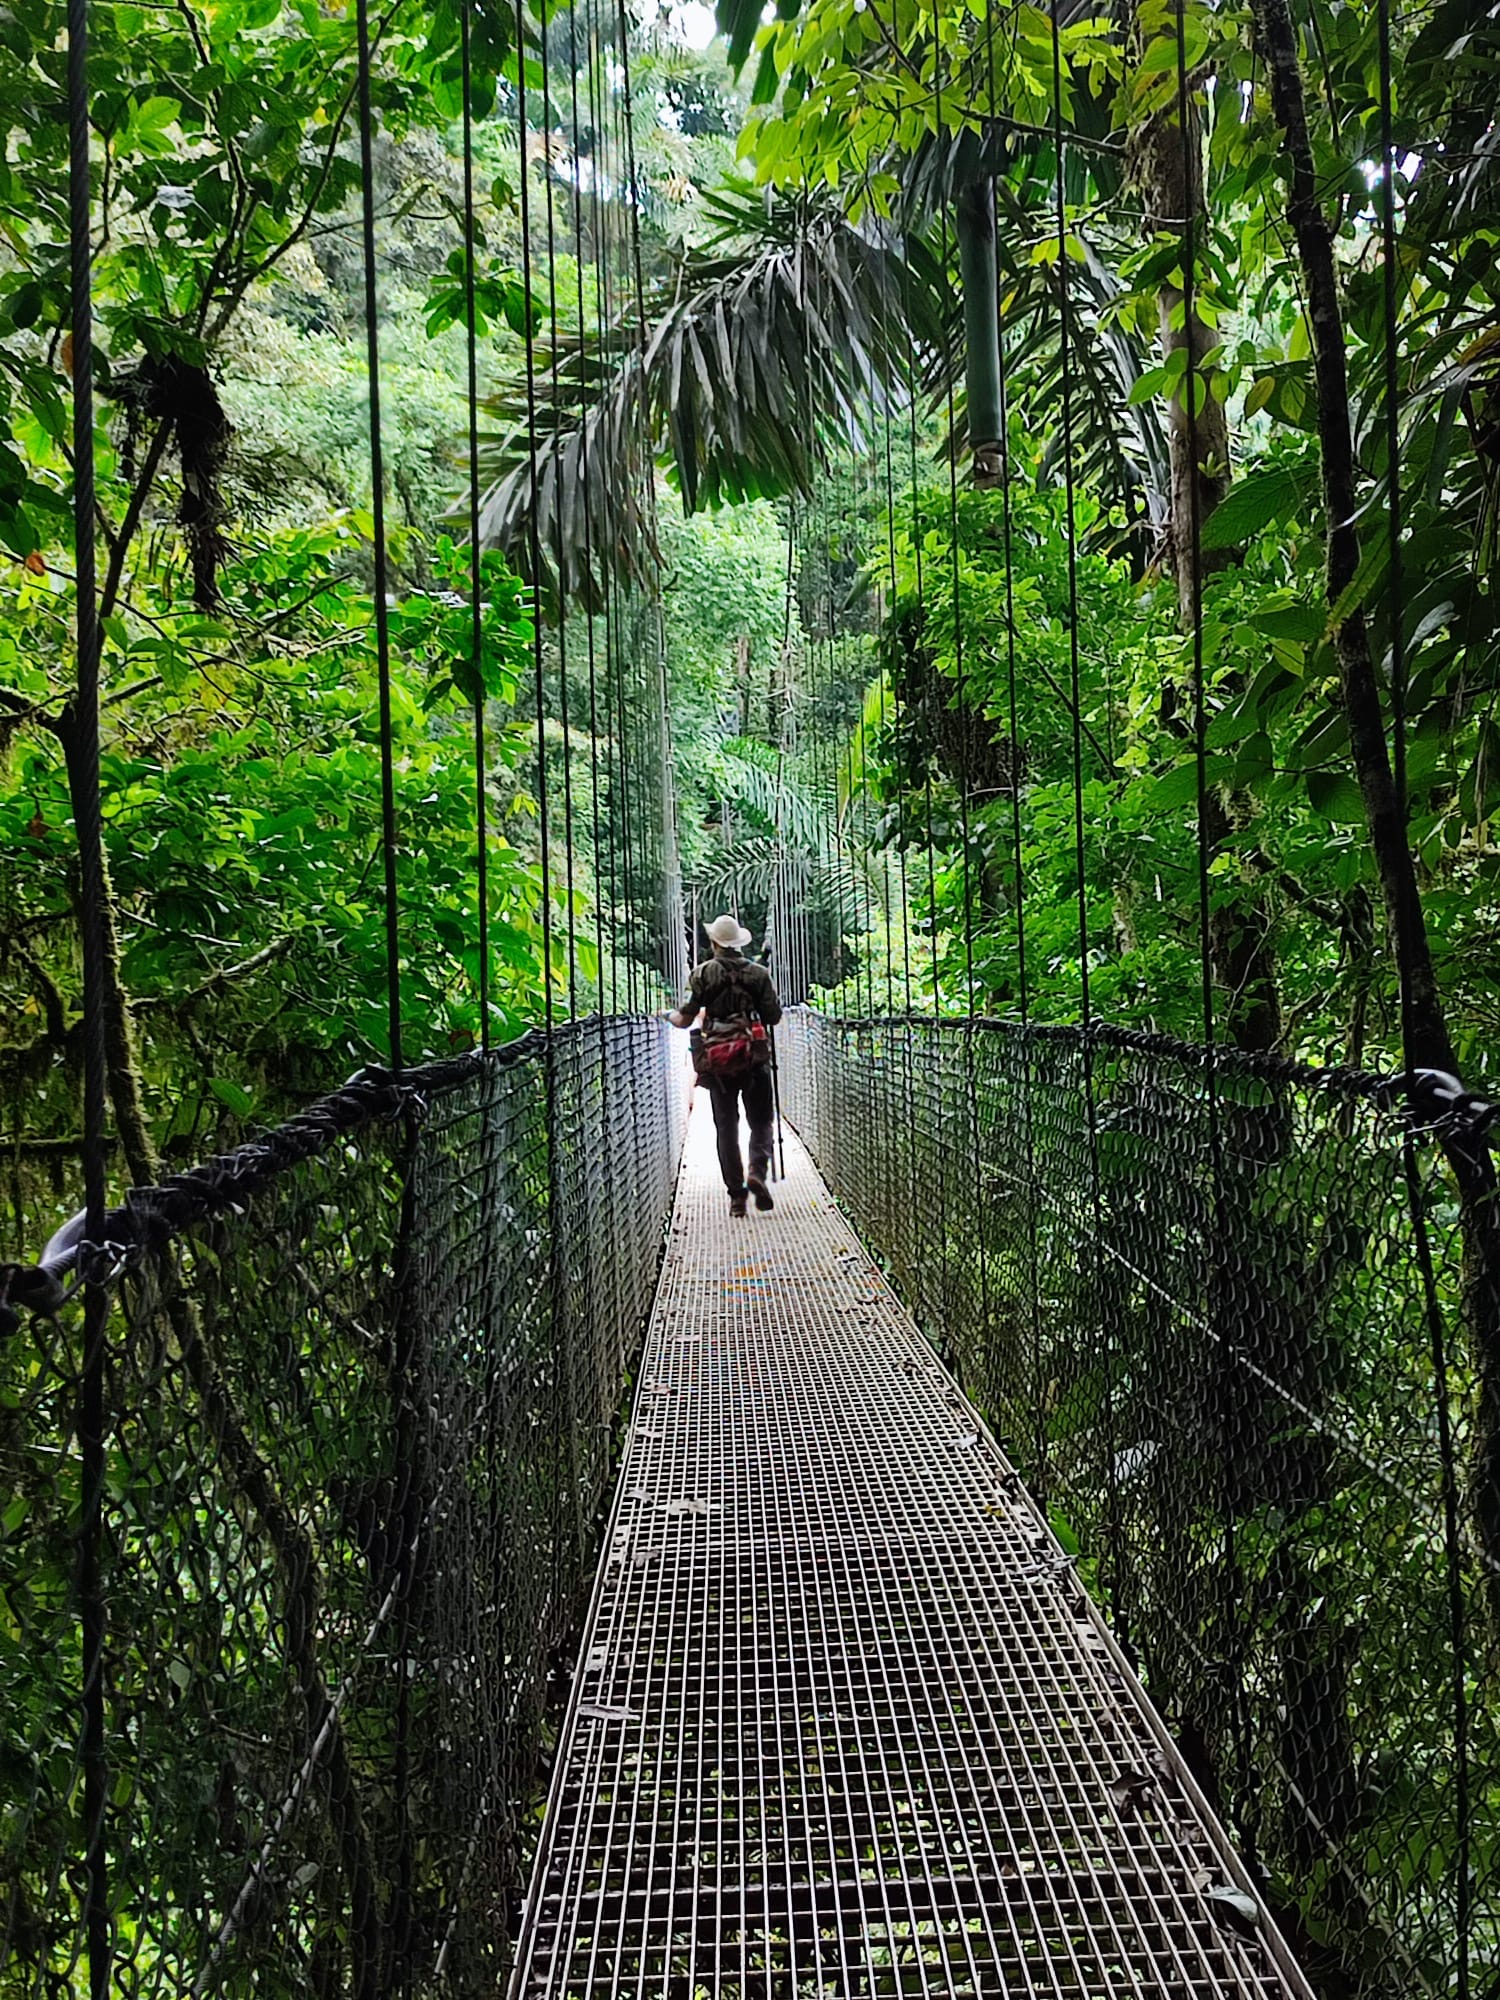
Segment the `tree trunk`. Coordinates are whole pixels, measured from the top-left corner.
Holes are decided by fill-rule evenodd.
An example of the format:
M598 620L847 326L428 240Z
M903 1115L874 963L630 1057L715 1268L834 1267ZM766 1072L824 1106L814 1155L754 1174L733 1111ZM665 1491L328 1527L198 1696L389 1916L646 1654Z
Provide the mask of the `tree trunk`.
M285 1503L276 1480L236 1406L194 1297L169 1283L162 1305L229 1487L244 1500L273 1551L281 1584L285 1652L303 1702L306 1743L326 1737L324 1793L350 1896L350 1956L356 2000L374 2000L382 1988L380 1880L342 1723L322 1673L317 1642L322 1623L320 1566L312 1538ZM144 1109L128 997L122 977L113 889L105 863L103 908L105 931L104 1014L107 1084L124 1164L131 1184L148 1188L160 1179L161 1162ZM83 802L78 739L70 711L58 725L76 816Z
M128 995L121 977L116 905L107 861L101 852L105 960L103 984L107 1088L128 1173L136 1185L149 1186L160 1177L160 1160L144 1110ZM81 791L90 780L80 774L78 759L81 752L71 709L59 721L57 732L63 747L76 823L80 823L85 802Z
M1333 611L1360 567L1355 458L1349 412L1347 361L1331 228L1318 200L1295 33L1285 0L1255 0L1255 16L1270 69L1272 102L1293 172L1287 213L1298 247L1312 333L1327 539L1326 591ZM1361 791L1395 954L1404 974L1410 1060L1451 1073L1454 1059L1435 979L1415 868L1386 742L1385 721L1362 607L1356 606L1333 624L1333 640L1355 772Z
M1312 338L1327 538L1326 599L1335 613L1360 564L1355 453L1349 414L1347 358L1331 228L1319 202L1297 39L1287 0L1253 0L1257 34L1269 72L1273 108L1292 173L1287 214L1298 248ZM1360 787L1394 955L1402 978L1405 1055L1410 1066L1454 1073L1455 1061L1435 974L1405 814L1386 745L1385 722L1363 609L1357 605L1334 623L1333 638L1354 769ZM1493 1159L1485 1142L1460 1136L1445 1139L1445 1151L1459 1191L1465 1258L1465 1303L1480 1385L1479 1433L1473 1475L1472 1502L1483 1545L1492 1562L1500 1564L1500 1202ZM1500 1583L1491 1582L1492 1607L1500 1616Z
M1231 551L1203 551L1201 531L1226 494L1231 480L1228 423L1223 403L1210 394L1201 363L1220 337L1188 303L1183 285L1166 283L1157 292L1161 362L1189 349L1193 364L1169 402L1170 509L1166 555L1174 576L1183 628L1191 633L1197 620L1203 579L1231 561ZM1260 1053L1277 1048L1282 1032L1278 967L1270 928L1258 909L1244 910L1229 904L1212 911L1209 921L1209 950L1216 982L1227 997L1224 1025L1236 1048ZM1131 170L1144 202L1146 229L1153 235L1186 237L1190 217L1194 243L1202 243L1208 219L1201 163L1201 130L1196 93L1188 91L1185 123L1176 105L1149 118L1129 136ZM1202 832L1211 857L1227 850L1252 808L1243 796L1227 801L1210 789ZM1135 36L1137 55L1151 38L1137 18ZM1188 377L1193 383L1193 410L1188 405Z
M748 737L750 733L751 699L751 643L748 636L741 635L736 641L735 651L738 693L739 733L741 737Z
M1229 551L1194 551L1194 486L1199 531L1224 497L1230 481L1229 425L1223 403L1209 393L1207 377L1200 364L1220 338L1195 310L1185 312L1186 294L1181 284L1163 283L1158 290L1159 347L1163 365L1185 350L1192 352L1195 411L1188 410L1187 374L1169 400L1169 444L1171 475L1169 554L1184 624L1190 630L1196 614L1195 567L1198 580L1228 563ZM1129 136L1131 170L1144 202L1146 231L1155 236L1184 237L1191 218L1195 240L1201 245L1207 214L1201 167L1201 128L1195 94L1188 92L1186 127L1175 107L1151 116ZM1137 47L1143 47L1149 36L1137 25Z
M956 224L963 295L966 345L966 418L973 482L978 489L999 485L1002 475L1003 394L999 326L994 182L987 177L964 188L957 199Z
M1279 1256L1300 1262L1307 1255L1294 1230L1281 1242L1266 1230L1261 1202L1265 1176L1285 1154L1290 1127L1275 1093L1267 1104L1243 1108L1216 1177L1203 1267L1207 1320L1219 1333L1218 1363L1205 1355L1197 1443L1205 1506L1223 1517L1227 1549L1238 1550L1238 1524L1266 1514L1294 1525L1277 1552L1282 1594L1307 1608L1301 1619L1261 1612L1258 1622L1285 1696L1271 1733L1279 1763L1301 1775L1318 1745L1318 1805L1329 1826L1342 1830L1358 1808L1359 1784L1350 1733L1344 1633L1322 1613L1294 1528L1326 1501L1328 1476L1314 1438L1282 1437L1285 1415L1227 1357L1252 1350L1318 1408L1326 1397L1329 1369L1320 1302L1309 1295L1305 1310L1269 1310ZM1204 360L1220 339L1196 309L1196 274L1185 267L1206 239L1208 225L1197 92L1189 86L1130 135L1130 155L1151 236L1180 242L1182 267L1157 293L1162 364L1182 367L1169 400L1170 507L1167 547L1184 633L1199 628L1204 580L1231 562L1232 551L1204 551L1201 533L1230 486L1229 430L1224 404L1210 393ZM1217 1023L1234 1047L1253 1054L1276 1051L1282 1038L1279 967L1267 911L1247 883L1243 900L1217 898L1206 916L1206 946L1215 983L1225 998ZM1213 1758L1236 1763L1231 1718L1243 1692L1230 1675L1188 1670L1183 1691L1183 1731ZM1199 832L1207 861L1241 854L1255 807L1249 796L1208 787ZM1224 1630L1226 1603L1249 1586L1235 1555L1227 1588L1210 1587L1196 1614L1218 1642L1209 1651L1232 1658L1235 1643ZM1243 1766L1220 1773L1231 1809L1252 1814L1241 1829L1253 1839L1253 1770ZM1189 719L1177 711L1164 719L1186 735ZM1137 16L1137 55L1152 37Z

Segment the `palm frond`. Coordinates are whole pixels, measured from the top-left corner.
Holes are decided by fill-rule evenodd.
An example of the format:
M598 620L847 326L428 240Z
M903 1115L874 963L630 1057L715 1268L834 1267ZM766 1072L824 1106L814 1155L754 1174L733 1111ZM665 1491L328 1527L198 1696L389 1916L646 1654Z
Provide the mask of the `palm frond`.
M705 904L769 904L781 871L791 869L798 884L799 898L809 909L830 913L844 929L864 930L877 913L886 913L886 873L878 858L852 845L842 848L829 844L814 852L792 850L768 835L750 835L714 852L697 871L691 884Z
M645 497L652 469L651 420L641 355L616 331L532 352L530 371L513 379L484 405L491 425L479 438L481 474L488 482L481 499L479 526L482 545L502 550L516 570L552 601L574 600L592 612L604 608L604 580L612 573L636 583L645 577L655 556Z
M810 849L819 837L821 822L813 800L786 774L781 757L773 746L741 737L720 746L720 758L727 781L733 786L733 804L755 815L765 825L779 832L784 844Z
M687 257L649 326L575 338L539 356L489 404L498 424L481 439L481 534L547 595L597 607L610 572L637 578L654 557L645 505L647 457L663 453L688 509L807 490L839 447L860 443L867 410L899 404L913 357L947 346L949 307L941 262L922 239L875 226L855 227L831 204L762 199L749 191L723 190L708 205L721 226L716 243Z
M1063 446L1062 430L1055 420L1067 392L1076 475L1096 480L1103 496L1160 529L1168 515L1171 459L1160 404L1153 399L1133 406L1128 399L1148 361L1138 345L1110 316L1122 285L1079 226L1069 232L1078 253L1061 260L1034 261L1031 251L1055 229L1055 223L1037 206L1035 185L997 182L1003 327L1012 403L1026 415L1048 413L1049 463ZM1067 384L1063 380L1062 286L1068 290Z

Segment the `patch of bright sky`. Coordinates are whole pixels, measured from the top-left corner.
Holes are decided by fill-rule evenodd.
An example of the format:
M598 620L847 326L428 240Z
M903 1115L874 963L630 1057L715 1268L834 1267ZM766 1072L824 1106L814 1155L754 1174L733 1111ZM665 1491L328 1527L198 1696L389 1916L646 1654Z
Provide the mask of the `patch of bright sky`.
M696 50L705 49L714 38L716 31L714 9L700 0L670 0L647 0L640 17L644 27L660 25L677 40Z

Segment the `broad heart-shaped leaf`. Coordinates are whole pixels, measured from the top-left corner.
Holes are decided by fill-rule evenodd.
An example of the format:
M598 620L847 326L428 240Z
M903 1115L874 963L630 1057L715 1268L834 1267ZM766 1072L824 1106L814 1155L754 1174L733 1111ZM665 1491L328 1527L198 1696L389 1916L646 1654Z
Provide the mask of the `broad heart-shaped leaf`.
M1200 542L1205 550L1236 548L1275 522L1295 516L1302 506L1307 477L1293 468L1277 466L1253 474L1232 487L1204 526Z
M1365 817L1363 798L1357 783L1346 771L1310 770L1305 775L1308 797L1313 810L1334 823L1352 824L1362 823Z
M231 1112L241 1119L248 1118L254 1111L254 1100L243 1087L229 1079L210 1077L208 1081L210 1090Z
M1151 780L1146 802L1152 812L1166 812L1197 801L1198 792L1198 768L1195 760L1175 766L1160 776Z

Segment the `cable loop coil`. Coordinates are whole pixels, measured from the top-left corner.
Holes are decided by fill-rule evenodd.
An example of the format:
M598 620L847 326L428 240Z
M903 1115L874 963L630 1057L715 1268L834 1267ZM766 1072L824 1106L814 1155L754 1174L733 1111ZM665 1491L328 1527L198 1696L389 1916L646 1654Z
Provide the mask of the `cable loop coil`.
M110 1284L191 1226L222 1214L241 1212L246 1202L282 1174L359 1132L405 1120L419 1126L428 1119L433 1103L479 1075L537 1057L547 1043L544 1035L531 1031L500 1049L444 1059L400 1074L372 1065L358 1072L340 1088L266 1134L149 1187L131 1189L105 1219L105 1233L97 1243L85 1239L85 1212L77 1213L55 1233L34 1265L0 1264L0 1335L15 1331L20 1310L44 1317L57 1313L82 1283ZM581 1020L556 1031L562 1039L580 1033L587 1024Z

